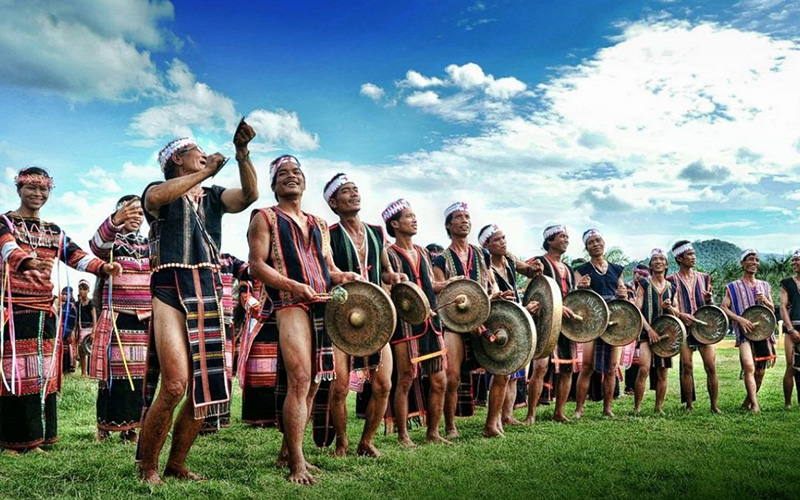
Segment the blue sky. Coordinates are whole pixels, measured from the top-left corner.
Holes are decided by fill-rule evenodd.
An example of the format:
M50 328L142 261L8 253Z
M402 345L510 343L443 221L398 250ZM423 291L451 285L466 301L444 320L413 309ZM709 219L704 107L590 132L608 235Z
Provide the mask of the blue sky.
M336 220L321 198L323 184L336 172L348 172L361 186L364 220L378 222L383 207L400 196L411 200L420 218L419 243L446 242L442 212L452 201L463 200L471 205L475 236L483 224L497 223L508 232L511 250L526 257L541 252L541 229L554 221L568 224L573 240L569 255L581 254L580 232L595 226L633 258L644 258L653 246L668 247L677 239L719 238L781 254L799 246L800 102L796 90L800 75L800 7L783 0L745 0L741 2L593 1L364 2L349 8L335 2L149 2L138 0L0 1L0 202L8 211L19 205L12 179L19 167L36 164L50 169L58 185L41 215L58 223L83 246L118 198L161 177L154 157L163 144L181 135L194 135L207 150L233 154L230 138L238 118L246 115L259 135L250 148L260 175L260 206L274 202L267 181L267 164L277 153L292 152L301 159L308 178L306 210ZM223 249L246 259L245 230L249 214L226 216ZM237 185L236 167L230 165L214 181L225 186Z

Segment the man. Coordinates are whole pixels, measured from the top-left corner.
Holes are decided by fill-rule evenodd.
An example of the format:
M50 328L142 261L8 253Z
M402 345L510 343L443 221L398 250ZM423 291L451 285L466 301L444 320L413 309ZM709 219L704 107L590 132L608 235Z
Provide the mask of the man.
M439 424L441 419L447 382L445 367L446 363L444 341L439 317L432 314L424 324L413 326L398 318L396 330L390 342L394 350L396 381L394 388L393 415L396 425L399 443L406 447L416 447L408 434L409 395L412 388L421 391L418 381L423 373L428 377L430 384L426 409L421 394L416 397L418 414L427 414L426 443L453 444L439 435ZM431 307L435 308L437 304L432 267L428 251L412 242L417 232L417 219L410 203L403 199L399 199L386 207L382 214L388 234L395 238L395 243L389 247L388 254L394 269L404 274L424 292Z
M744 335L753 331L756 325L740 315L749 307L758 304L766 307L774 312L774 306L771 295L771 288L768 282L755 278L760 264L759 253L750 247L741 253L740 260L743 272L742 278L726 285L726 293L721 306L731 321L733 330L736 336L736 345L739 349L740 359L746 391L746 397L742 407L754 413L761 412L757 397L766 369L776 359L774 334L765 340L751 341Z
M61 356L60 333L53 307L53 285L51 278L54 262L59 259L76 270L97 275L120 274L120 264L108 264L83 252L57 225L40 219L40 210L48 200L54 186L52 177L41 167L27 167L20 170L14 181L20 201L18 209L6 213L0 217L0 254L3 264L0 268L0 279L5 292L0 307L5 308L5 321L0 336L0 345L4 346L0 361L2 380L0 384L0 448L11 455L26 451L41 452L40 446L57 442L57 394L61 386L60 366Z
M444 248L440 245L436 243L430 243L425 247L428 252L431 259L432 259L440 255L444 250Z
M489 268L490 257L488 250L469 244L467 239L471 229L471 220L467 204L463 202L456 202L445 210L445 229L452 243L444 252L432 261L437 292L441 290L450 280L467 278L477 282L490 294L499 293ZM445 330L445 343L447 347L447 389L444 410L447 438L455 438L459 437L455 422L455 417L458 411L459 416L470 416L474 414L474 396L470 371L479 368L469 347L471 333L462 334ZM502 423L493 415L487 415L487 420L483 432L484 437L495 437L503 434ZM496 396L501 398L501 407L505 392L503 387L502 392L496 392Z
M800 324L800 267L800 250L796 250L793 254L791 260L791 265L795 275L781 281L780 298L780 314L785 328L784 341L784 349L786 360L786 365L783 382L783 390L786 409L791 409L792 394L795 383L797 387L797 397L800 404L800 332L798 328Z
M560 332L556 348L550 357L532 361L534 371L530 376L528 388L528 411L525 423L530 424L535 423L536 413L549 365L552 367L556 381L556 403L553 417L554 421L564 423L569 421L565 414L565 407L572 385L572 374L574 366L577 362L576 344ZM556 282L563 297L574 289L574 276L572 268L562 260L569 244L569 238L566 226L562 224L555 224L547 227L543 232L543 247L546 253L536 259L542 264L544 275L551 278ZM573 312L565 305L562 309L563 318L572 318Z
M150 225L151 279L153 335L149 346L145 409L149 406L157 381L160 366L162 381L158 397L144 415L139 446L139 473L142 480L153 485L163 484L158 472L158 458L172 423L173 411L190 389L187 399L178 414L172 434L172 444L164 475L183 480L203 480L185 466L186 457L206 417L224 413L229 407L229 392L225 377L224 330L218 305L221 299L221 284L219 275L222 214L241 212L258 198L256 174L249 157L248 144L256 132L242 119L233 137L242 188L202 187L201 183L218 172L225 162L220 152L207 156L194 140L185 137L171 142L159 153L159 162L166 180L147 185L142 196L145 215Z
M478 240L482 247L486 248L491 256L490 266L502 298L520 303L520 299L517 284L517 276L518 272L531 279L542 272L542 264L538 261L528 264L518 259L508 251L505 233L496 225L492 224L484 227L479 231ZM524 379L526 367L515 373L507 376L493 375L490 387L490 401L495 405L502 404L502 425L519 425L523 423L513 418L513 406L517 391L516 387L518 378ZM533 300L525 307L531 315L535 315L538 310L539 303ZM499 409L490 405L487 412L496 420ZM495 399L491 395L493 389L497 393ZM501 388L505 379L505 391Z
M150 281L149 248L147 238L139 233L144 217L139 197L135 195L125 195L118 200L115 212L105 219L89 242L92 252L104 261L120 263L123 274L114 280L105 280L99 285L102 289L102 300L100 316L94 335L88 366L89 377L98 381L96 441L105 441L111 432L119 432L123 440L136 442L142 411L142 396L146 367L149 324L152 311L152 302L149 291Z
M575 279L578 288L590 288L608 301L616 298L627 299L627 290L624 284L622 266L607 262L605 258L605 241L597 229L589 229L581 236L591 260L575 269ZM603 397L604 405L603 412L606 417L613 418L612 405L616 381L616 375L619 356L619 347L614 347L599 338L592 343L586 343L583 347L583 362L576 389L576 410L574 415L576 419L581 418L593 371L600 373L603 378Z
M675 285L665 279L667 264L666 255L660 248L656 248L651 251L650 258L650 271L653 277L640 277L636 291L636 304L642 313L643 319L643 329L639 338L639 369L635 383L634 398L634 414L640 414L645 385L649 378L651 367L656 370L656 387L655 414L663 415L662 407L667 389L668 370L672 365L672 358L663 358L653 353L650 348L650 344L659 342L659 334L650 326L656 318L665 313L674 315L676 311L672 308L672 300L675 294Z
M78 284L78 299L76 302L79 334L76 341L77 349L81 371L81 376L87 376L87 354L83 349L83 343L84 339L92 334L96 324L97 314L94 304L89 296L90 285L87 280L81 279Z
M253 212L248 232L250 275L265 285L273 310L261 328L277 333L279 340L277 402L279 425L284 433L282 449L278 461L279 466L287 461L290 471L288 480L298 484L311 485L317 482L311 474L302 449L303 435L312 408L327 412L327 405L314 405L314 396L322 380L334 380L336 369L332 346L324 327L324 303L317 296L327 293L332 285L360 279L360 275L350 272L342 272L336 267L331 256L327 224L322 219L302 211L301 204L306 182L299 161L292 155L283 155L272 161L270 170L271 186L278 203L274 206Z
M693 362L692 358L694 350L699 350L707 376L707 388L710 399L710 405L712 413L720 413L718 406L718 381L715 364L716 355L715 346L702 344L693 335L692 326L694 319L693 314L700 307L707 304L713 304L711 281L710 275L695 271L696 255L692 245L688 240L682 240L675 243L672 248L672 253L679 267L678 271L666 278L676 286L677 315L687 327L687 338L681 349L681 357L680 372L682 402L686 404L687 411L693 411L694 395Z
M381 227L362 222L359 215L361 198L357 185L343 173L338 173L324 187L324 197L330 208L339 218L339 222L329 227L331 247L334 262L340 270L358 273L364 279L379 286L383 283L391 285L406 278L393 270L384 245L385 237ZM345 456L349 447L346 433L347 421L346 399L350 388L350 367L362 373L371 386L371 396L367 405L365 424L357 450L358 455L376 457L381 455L373 444L373 438L385 413L391 389L392 361L391 348L388 343L379 351L368 358L350 357L334 345L337 369L336 378L331 384L330 403L336 442L335 456Z

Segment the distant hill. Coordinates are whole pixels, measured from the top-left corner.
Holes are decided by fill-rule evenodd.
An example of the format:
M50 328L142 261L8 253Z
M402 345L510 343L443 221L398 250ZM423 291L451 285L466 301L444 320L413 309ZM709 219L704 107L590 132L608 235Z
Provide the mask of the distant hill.
M742 249L736 245L729 242L717 239L697 241L692 243L697 256L697 262L696 267L700 270L707 272L711 270L716 269L730 262L738 262Z

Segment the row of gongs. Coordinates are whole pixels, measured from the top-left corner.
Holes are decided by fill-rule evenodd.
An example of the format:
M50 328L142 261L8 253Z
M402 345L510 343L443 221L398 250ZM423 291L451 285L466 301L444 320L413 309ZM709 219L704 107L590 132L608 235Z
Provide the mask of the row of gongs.
M422 324L436 313L447 329L459 333L475 332L472 348L478 361L488 372L501 375L510 374L526 366L531 360L549 357L556 347L559 333L578 343L592 342L599 337L613 346L623 346L635 341L643 329L643 318L638 308L627 300L617 299L606 302L599 294L587 289L574 290L563 298L555 281L545 276L538 276L530 281L523 298L523 306L536 300L540 307L534 318L516 302L501 300L491 301L483 288L475 281L463 279L450 282L438 295L438 306L433 310L422 290L410 281L393 286L390 295L380 287L364 281L351 282L335 288L325 309L326 328L333 342L343 351L354 356L367 356L376 352L389 341L396 326L397 315L412 325ZM713 344L720 341L728 332L730 321L720 307L707 305L696 309L692 329L695 339L704 344ZM659 336L659 341L650 345L654 353L663 357L671 357L679 353L687 335L684 323L675 316L665 314L658 317L651 325ZM764 306L756 305L746 309L742 315L754 324L753 330L744 334L750 341L764 340L772 334L776 325L774 313ZM563 318L564 305L573 312L572 318Z

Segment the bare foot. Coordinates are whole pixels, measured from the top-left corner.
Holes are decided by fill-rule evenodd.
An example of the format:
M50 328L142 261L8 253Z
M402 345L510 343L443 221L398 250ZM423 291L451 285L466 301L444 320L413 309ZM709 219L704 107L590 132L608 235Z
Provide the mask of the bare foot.
M482 436L488 438L502 437L504 435L498 428L485 426L482 432Z
M664 416L665 414L665 413L662 409L658 408L654 410L654 415L659 416Z
M109 437L109 432L107 431L98 429L96 432L95 441L96 442L100 443L101 442L105 442Z
M276 460L275 464L276 468L289 468L288 457L286 456L279 456ZM307 470L314 471L320 471L319 467L316 466L306 461L305 464Z
M711 412L715 414L720 414L724 413L718 408L720 407L711 407Z
M523 423L525 425L530 426L528 425L533 425L535 422L536 418L535 414L528 416Z
M3 448L1 452L5 455L12 456L19 456L20 452L17 450L7 448Z
M446 430L446 438L449 439L456 439L460 437L459 433L457 429L453 428L454 429L450 429Z
M573 419L578 420L582 418L583 414L583 410L576 410L573 416Z
M785 409L787 410L791 410L792 408L792 404L790 403L786 404L785 405Z
M172 477L179 480L196 481L201 482L206 480L205 478L195 473L184 467L182 468L175 468L167 466L164 472L164 477Z
M28 453L37 454L46 454L47 452L43 449L42 448L37 446L29 449L25 451Z
M305 466L301 466L296 469L296 471L293 467L287 478L290 482L301 485L314 485L317 481L308 471Z
M371 443L359 443L357 450L357 456L363 456L368 457L377 458L381 456L381 452Z
M504 418L501 423L505 426L519 426L524 425L523 422L513 417L509 417L511 418Z
M693 406L689 405L688 404L685 408L686 412L690 412L689 413L693 412L694 409ZM711 409L712 413L714 412L714 408Z
M398 437L398 443L402 446L406 448L415 448L416 444L411 440L409 436L404 436L402 437Z
M564 415L562 414L554 414L553 417L553 421L556 422L563 423L567 423L571 421Z
M754 414L760 413L760 406L757 404L753 405L751 405L750 411Z
M453 443L443 438L438 434L433 435L426 435L424 442L427 444L434 444L453 445Z
M156 469L139 469L139 477L141 481L147 484L154 486L159 486L164 484Z
M634 408L633 412L635 416L640 416L641 412L641 408Z
M608 410L603 413L605 417L611 419L615 418L615 414L610 410Z
M333 456L338 457L345 457L347 454L348 450L348 446L345 444L337 444L337 445L333 453Z

